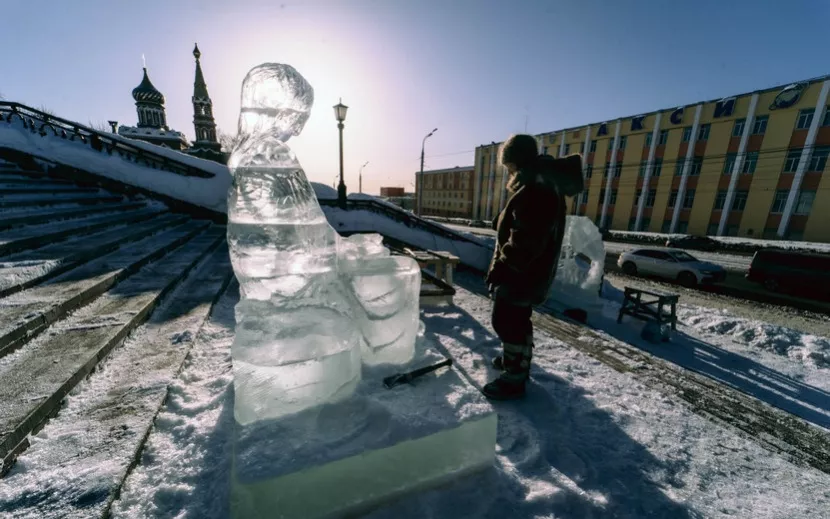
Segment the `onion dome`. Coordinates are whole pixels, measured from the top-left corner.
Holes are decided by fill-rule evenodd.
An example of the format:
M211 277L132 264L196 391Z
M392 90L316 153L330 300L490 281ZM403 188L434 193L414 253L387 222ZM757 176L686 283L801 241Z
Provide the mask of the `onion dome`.
M144 68L144 73L142 82L132 91L132 95L136 102L141 102L152 103L162 105L164 104L164 97L162 93L156 89L149 79L146 68Z

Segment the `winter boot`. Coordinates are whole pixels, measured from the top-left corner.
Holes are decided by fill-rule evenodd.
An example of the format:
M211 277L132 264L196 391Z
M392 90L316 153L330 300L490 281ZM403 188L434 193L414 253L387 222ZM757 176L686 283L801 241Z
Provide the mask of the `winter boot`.
M500 358L504 371L496 380L485 385L482 391L486 397L495 400L510 400L524 397L526 381L529 377L530 365L532 357L532 343L522 344L503 343L504 355ZM496 358L492 363L496 364Z

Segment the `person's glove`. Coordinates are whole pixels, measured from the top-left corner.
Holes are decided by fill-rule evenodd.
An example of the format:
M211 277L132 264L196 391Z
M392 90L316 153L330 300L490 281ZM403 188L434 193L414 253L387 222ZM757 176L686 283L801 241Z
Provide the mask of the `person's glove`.
M493 265L492 269L489 271L485 280L488 285L499 286L509 282L512 276L512 273L509 268L501 262L497 261Z

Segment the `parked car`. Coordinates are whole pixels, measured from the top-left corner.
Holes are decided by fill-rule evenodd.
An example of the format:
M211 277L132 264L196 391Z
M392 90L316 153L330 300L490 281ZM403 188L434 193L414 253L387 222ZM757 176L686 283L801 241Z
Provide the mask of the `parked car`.
M660 277L677 281L686 286L695 286L699 284L722 282L726 277L726 271L722 266L709 262L701 261L684 251L680 250L653 248L639 248L620 254L617 264L627 275L647 275Z
M790 292L799 293L813 297L827 298L830 293L830 255L789 251L763 249L758 251L754 255L746 276L748 280L762 284L767 290L779 292Z
M720 243L714 239L704 236L685 236L683 237L667 239L665 247L676 248L698 250L710 252L718 250L720 247Z

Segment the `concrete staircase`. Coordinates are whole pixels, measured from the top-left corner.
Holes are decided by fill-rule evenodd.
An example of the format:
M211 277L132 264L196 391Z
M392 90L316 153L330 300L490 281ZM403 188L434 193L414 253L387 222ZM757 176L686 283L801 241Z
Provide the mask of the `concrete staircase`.
M196 306L203 309L201 317L180 324L177 334L195 334L208 315L213 302L222 294L233 276L228 257L224 225L171 212L164 204L138 197L132 199L88 185L82 185L36 173L0 168L0 382L0 476L9 472L16 457L29 446L29 437L59 412L64 398L109 356L127 354L117 348L129 334L138 333L160 304L183 313ZM172 381L185 355L176 356L168 375ZM166 338L154 346L161 351L170 346ZM144 421L145 433L151 428L153 413Z

